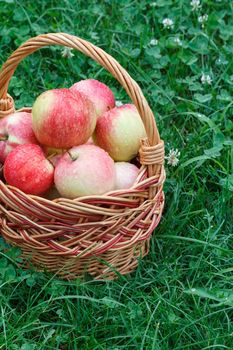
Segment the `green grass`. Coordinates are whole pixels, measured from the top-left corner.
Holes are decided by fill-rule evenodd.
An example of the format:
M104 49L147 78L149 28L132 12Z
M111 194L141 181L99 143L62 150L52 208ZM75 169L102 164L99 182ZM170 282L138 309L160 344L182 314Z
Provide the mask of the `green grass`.
M233 182L233 101L233 5L231 1L202 1L202 7L193 12L189 0L157 0L154 5L149 1L110 0L89 2L70 0L26 1L0 0L0 63L4 62L12 51L28 38L41 33L62 31L80 36L103 48L117 59L140 85L154 112L161 135L166 144L166 154L172 148L180 150L180 162L176 168L166 164L167 178L165 187L166 204L162 220L153 236L149 255L141 261L136 271L113 282L82 280L66 282L46 273L38 273L32 270L22 271L16 267L19 250L7 248L2 240L0 251L0 349L18 350L47 349L111 350L130 349L144 350L213 349L233 349L233 245L232 240L233 204L232 200ZM46 89L69 86L82 78L93 77L101 80L112 87L117 99L128 103L128 97L116 81L98 65L81 54L74 52L74 57L67 59L61 56L62 48L54 47L41 50L28 58L19 66L11 82L9 91L15 99L17 107L31 104L37 95ZM174 29L164 29L162 22L167 16L174 21ZM201 83L202 72L211 76L211 85ZM198 21L198 16L208 13L208 19L203 28ZM177 36L182 42L181 47L173 41ZM153 38L158 40L157 45L149 44Z

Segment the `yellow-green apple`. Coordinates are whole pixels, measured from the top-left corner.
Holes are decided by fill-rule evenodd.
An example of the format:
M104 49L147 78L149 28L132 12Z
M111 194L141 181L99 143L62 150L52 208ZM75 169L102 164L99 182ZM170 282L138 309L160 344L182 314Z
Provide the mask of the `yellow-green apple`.
M112 158L116 161L128 161L135 157L139 150L140 144L140 140L146 136L145 128L138 112L135 106L131 104L126 104L119 107L116 107L111 110L107 112L102 116L97 119L97 123L93 138L96 144L108 152Z
M103 114L107 111L115 107L115 99L113 93L110 88L103 83L97 80L93 79L85 79L87 80L82 80L74 84L74 85L69 89L75 93L78 92L83 94L87 96L87 98L91 100L95 108L95 110L97 117L101 116Z
M63 88L61 89L55 89L46 91L37 98L32 109L32 121L33 129L37 138L41 144L54 148L58 148L67 149L75 145L79 145L85 143L93 133L96 123L96 116L93 105L90 100L83 95L77 92L74 95L71 90Z
M18 188L24 192L28 194L32 194L37 195L41 194L48 190L53 184L54 172L54 168L52 164L46 159L42 149L39 145L31 144L23 144L25 145L20 145L10 152L6 158L4 165L4 175L5 179L8 184Z
M59 192L64 197L73 199L81 196L94 195L100 195L114 189L115 183L115 168L114 163L110 156L102 149L94 145L86 145L86 144L71 148L68 152L64 154L55 167L54 180L55 185Z
M116 180L115 189L127 189L131 187L134 183L137 177L139 172L139 167L138 169L135 165L128 162L117 162L115 163L116 175Z
M0 161L3 162L5 161L6 157L14 148L20 144L37 143L35 135L32 128L32 118L31 113L23 112L19 112L10 115L0 120Z

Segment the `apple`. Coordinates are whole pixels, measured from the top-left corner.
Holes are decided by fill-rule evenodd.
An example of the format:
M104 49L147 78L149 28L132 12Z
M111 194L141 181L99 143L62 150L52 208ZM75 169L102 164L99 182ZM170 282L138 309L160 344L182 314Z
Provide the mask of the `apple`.
M93 79L85 79L87 80L82 80L74 84L70 89L74 93L78 92L83 94L87 96L92 102L94 106L97 117L97 118L102 115L107 111L115 107L115 99L113 93L108 86L101 82L97 80Z
M56 188L63 197L73 199L81 196L96 195L100 195L105 193L114 189L116 176L114 163L110 156L102 149L94 145L87 144L78 146L72 148L62 156L55 168L54 181Z
M3 175L3 165L0 161L0 181L2 179Z
M6 157L14 148L20 144L37 143L35 135L32 128L32 118L31 113L23 112L19 112L10 115L0 120L0 161L3 162L5 161Z
M116 175L116 180L115 189L119 190L120 189L126 189L131 188L134 183L137 177L139 172L139 167L138 169L135 165L128 162L117 162L115 163Z
M41 194L48 190L53 184L54 172L54 168L52 164L46 159L42 149L39 145L31 144L26 144L22 145L18 145L15 149L10 152L6 158L4 165L4 176L7 183L19 189L28 194L32 194L37 195Z
M137 154L139 150L140 146L140 140L146 137L146 132L143 123L139 114L135 106L131 104L126 104L119 107L116 107L111 110L107 112L102 116L98 118L96 128L93 137L95 143L109 153L112 158L116 161L128 161L134 158Z
M93 105L90 100L83 95L77 92L74 95L71 90L63 88L61 89L55 89L46 91L37 98L32 109L32 121L33 129L37 138L41 144L52 148L67 149L73 146L82 144L86 142L92 134L95 128L96 122L96 116Z

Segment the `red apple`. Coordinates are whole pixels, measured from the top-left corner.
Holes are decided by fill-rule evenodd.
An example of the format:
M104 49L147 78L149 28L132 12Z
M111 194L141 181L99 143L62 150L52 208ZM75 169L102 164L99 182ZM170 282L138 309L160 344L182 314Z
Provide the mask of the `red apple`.
M3 162L5 161L6 157L14 148L20 144L37 143L35 135L32 128L32 118L31 113L23 112L19 112L10 115L0 120L0 161Z
M2 179L3 175L3 165L0 161L0 181Z
M117 161L128 161L134 158L137 154L139 150L140 144L140 140L146 137L146 132L143 123L139 114L135 106L131 104L127 104L119 107L116 107L111 110L107 112L102 116L98 118L96 128L93 136L95 143L109 153L112 158Z
M113 93L108 86L97 80L93 79L85 79L87 80L82 80L74 84L70 89L74 93L78 92L83 94L87 96L92 102L95 108L95 110L97 117L101 116L102 115L107 111L115 107L115 99Z
M80 196L95 195L100 195L114 189L115 183L115 168L114 163L110 156L102 149L94 145L80 145L82 146L73 147L66 153L62 157L55 168L54 179L55 185L59 192L64 197L73 199Z
M115 163L116 175L116 180L115 189L127 189L131 187L134 183L137 177L139 172L139 167L138 169L135 165L128 162L117 162Z
M40 146L33 144L24 144L16 147L6 158L4 166L4 176L8 184L18 188L24 192L30 194L34 194L36 195L41 194L48 190L53 184L54 168L52 164L46 159L44 154Z
M90 100L78 92L74 95L70 89L55 89L53 90L49 90L41 94L36 100L32 109L32 119L33 129L37 138L41 144L54 148L59 148L66 149L75 145L79 145L85 143L93 133L96 123L96 117L93 106Z

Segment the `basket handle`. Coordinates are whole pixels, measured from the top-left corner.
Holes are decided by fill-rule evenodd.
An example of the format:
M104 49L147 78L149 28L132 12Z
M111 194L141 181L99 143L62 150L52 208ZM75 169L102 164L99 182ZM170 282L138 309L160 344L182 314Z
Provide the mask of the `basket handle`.
M160 141L160 137L153 114L139 86L130 76L127 72L115 59L100 48L81 38L64 33L49 33L32 38L28 40L15 51L13 53L3 65L0 72L0 110L4 111L7 115L7 109L9 110L13 108L13 99L7 93L10 80L19 63L26 57L39 49L39 48L52 45L57 45L64 46L76 49L80 51L84 54L90 57L97 62L113 75L123 87L132 100L138 110L144 124L150 145L152 146L157 145Z

